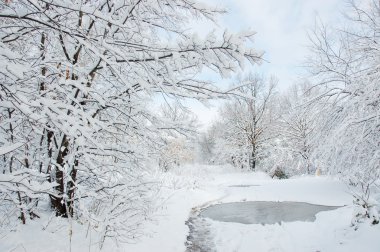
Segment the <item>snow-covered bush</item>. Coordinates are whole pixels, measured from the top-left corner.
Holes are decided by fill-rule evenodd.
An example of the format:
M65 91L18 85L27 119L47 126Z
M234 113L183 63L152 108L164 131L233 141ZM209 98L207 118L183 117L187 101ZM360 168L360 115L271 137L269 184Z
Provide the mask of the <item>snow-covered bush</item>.
M166 144L161 151L159 159L159 165L165 172L174 167L177 167L181 165L193 162L195 158L194 155L195 155L193 147L185 138L177 138L175 139L167 140Z
M278 166L272 171L271 170L270 176L273 178L283 179L287 179L288 177L288 176L285 171L286 171L286 169L282 167Z
M354 205L355 208L353 213L352 224L355 228L355 229L359 228L360 223L367 222L368 222L373 225L378 224L379 224L380 219L379 217L379 213L377 209L377 203L365 201L363 199L359 198L355 198L354 203L353 201Z

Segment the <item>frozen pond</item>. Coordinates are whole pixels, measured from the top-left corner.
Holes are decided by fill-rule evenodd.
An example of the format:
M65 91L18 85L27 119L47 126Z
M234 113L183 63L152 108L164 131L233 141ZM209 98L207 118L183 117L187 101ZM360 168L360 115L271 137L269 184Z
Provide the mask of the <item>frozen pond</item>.
M231 185L228 187L235 187L239 188L250 187L260 186L261 185L249 184L242 185L238 184L240 185Z
M317 205L300 202L279 202L257 201L250 201L246 202L239 202L218 204L208 207L201 211L200 217L205 217L213 220L225 222L233 222L245 224L273 224L282 222L305 221L315 221L317 212L333 210L340 207L334 206L329 206Z

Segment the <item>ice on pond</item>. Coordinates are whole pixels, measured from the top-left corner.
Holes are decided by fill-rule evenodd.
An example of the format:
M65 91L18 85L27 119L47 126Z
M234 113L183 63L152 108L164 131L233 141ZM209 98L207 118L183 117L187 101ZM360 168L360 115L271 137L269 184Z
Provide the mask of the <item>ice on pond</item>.
M338 206L329 206L317 205L300 202L281 202L259 201L249 201L247 202L239 202L218 204L208 207L201 211L200 216L212 219L213 220L225 222L233 222L245 224L272 224L284 222L303 221L308 221L310 222L315 221L317 212L333 210L339 208Z
M237 185L231 185L228 187L239 187L237 188L251 187L259 186L261 185L249 184L239 185L241 184Z

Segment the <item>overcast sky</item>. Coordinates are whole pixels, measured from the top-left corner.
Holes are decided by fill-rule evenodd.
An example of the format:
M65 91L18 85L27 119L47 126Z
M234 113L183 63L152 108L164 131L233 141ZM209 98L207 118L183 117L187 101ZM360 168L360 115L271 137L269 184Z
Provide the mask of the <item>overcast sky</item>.
M343 0L206 0L206 4L213 4L226 7L229 13L220 18L220 27L237 32L249 28L257 32L254 45L257 49L265 51L265 60L270 61L259 67L255 66L245 71L254 70L270 75L273 74L279 79L279 89L284 90L303 74L304 72L301 66L305 56L307 55L307 50L306 46L308 45L307 31L314 27L316 18L320 18L324 23L334 23L339 20L340 14L347 5L347 1ZM205 126L210 124L210 122L216 118L217 108L206 108L200 104L190 102L189 105L198 116L200 120ZM202 35L211 28L203 23L194 25L195 31ZM230 80L221 81L227 84Z

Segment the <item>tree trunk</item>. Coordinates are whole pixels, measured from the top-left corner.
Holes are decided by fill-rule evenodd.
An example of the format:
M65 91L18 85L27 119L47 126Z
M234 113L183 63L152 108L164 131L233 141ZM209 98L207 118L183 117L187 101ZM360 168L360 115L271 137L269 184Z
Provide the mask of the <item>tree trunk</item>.
M18 200L19 200L20 213L20 217L19 217L22 222L22 224L26 224L26 219L24 210L22 206L23 204L23 202L20 191L17 191ZM9 123L10 141L12 143L14 143L14 136L13 127L12 123ZM9 173L13 173L13 162L14 158L12 154L10 155L9 168ZM12 114L14 111L15 110L11 111L11 109L8 109L8 115L10 120L12 118ZM16 187L18 188L18 186L16 183Z
M249 164L251 172L252 171L254 171L256 167L256 148L257 147L253 146L252 151L250 157L250 164Z
M56 162L57 166L55 170L55 181L58 185L55 188L56 192L59 196L58 197L52 196L51 197L51 204L54 209L56 212L56 216L59 216L67 218L68 216L68 210L67 212L65 201L68 199L65 199L66 194L64 188L64 173L63 171L65 163L65 158L68 154L68 150L69 142L66 135L64 135L60 146Z
M73 217L74 213L74 204L75 200L74 199L75 193L75 189L76 185L75 184L77 173L77 169L79 162L77 158L76 158L74 162L74 164L70 173L71 180L67 183L68 197L67 205L70 216Z

